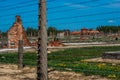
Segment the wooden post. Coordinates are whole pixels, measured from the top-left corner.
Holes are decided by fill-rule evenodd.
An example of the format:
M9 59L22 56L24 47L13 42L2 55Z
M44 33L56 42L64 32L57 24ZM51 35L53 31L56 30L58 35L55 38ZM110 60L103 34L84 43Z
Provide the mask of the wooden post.
M23 40L19 40L18 53L18 69L22 69L23 67Z
M46 0L39 0L39 13L38 18L39 16L38 23L38 30L39 28L38 33L38 46L37 61L37 80L48 80L47 67L47 36L46 21Z

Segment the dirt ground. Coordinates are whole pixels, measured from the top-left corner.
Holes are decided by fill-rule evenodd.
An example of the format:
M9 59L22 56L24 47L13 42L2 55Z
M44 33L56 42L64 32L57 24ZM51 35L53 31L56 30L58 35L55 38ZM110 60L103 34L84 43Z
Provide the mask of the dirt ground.
M9 64L10 65L6 64L8 65L4 64L0 64L0 80L36 80L36 69L32 67L26 67L22 70L18 70L17 67L17 65L13 65ZM49 80L110 80L108 79L97 76L85 76L81 74L79 74L72 72L68 72L53 70L49 70L49 73L48 74Z

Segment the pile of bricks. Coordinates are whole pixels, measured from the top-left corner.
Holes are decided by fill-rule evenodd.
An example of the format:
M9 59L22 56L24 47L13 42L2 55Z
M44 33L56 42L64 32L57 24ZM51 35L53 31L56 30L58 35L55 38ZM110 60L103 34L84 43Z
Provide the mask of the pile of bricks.
M50 41L47 46L56 47L65 46L59 41Z

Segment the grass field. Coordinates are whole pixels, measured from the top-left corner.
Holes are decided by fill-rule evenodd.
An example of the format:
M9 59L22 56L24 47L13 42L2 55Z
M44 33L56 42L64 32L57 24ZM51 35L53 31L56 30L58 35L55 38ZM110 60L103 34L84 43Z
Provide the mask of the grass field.
M63 51L52 52L51 54L48 54L48 64L49 68L53 68L58 70L73 71L78 73L82 73L86 75L98 75L114 79L120 79L120 64L113 64L115 65L108 63L104 63L90 62L82 61L85 59L89 59L94 58L101 57L103 52L110 51L119 51L120 47L120 46L116 46L118 47L95 47L79 48L71 49L67 49ZM3 63L8 63L17 64L17 53L8 53L6 54L0 54L0 62ZM36 60L37 62L36 58L37 58L35 53L31 53L27 52L29 53L24 53L23 65L24 64L31 66L35 66L36 64Z

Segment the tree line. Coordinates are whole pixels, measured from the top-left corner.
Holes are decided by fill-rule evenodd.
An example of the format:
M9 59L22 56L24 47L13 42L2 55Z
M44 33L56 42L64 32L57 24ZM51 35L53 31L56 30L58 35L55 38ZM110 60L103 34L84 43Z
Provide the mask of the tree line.
M63 30L58 30L57 28L50 26L52 27L48 27L47 30L47 34L48 36L52 35L56 36L57 34L58 33L66 31L70 32L71 31L67 29ZM38 29L32 28L33 27L29 27L25 30L27 35L27 36L31 37L34 36L38 36Z
M31 37L36 36L34 37L38 36L38 29L32 27L28 27L25 31L28 37ZM57 33L65 31L69 31L69 32L71 31L67 29L65 30L58 30L57 28L50 26L52 27L49 27L47 28L47 32L48 36L53 35L57 35ZM2 37L7 37L7 30L6 32L2 32L0 29L0 35L2 35Z
M120 26L100 26L95 29L97 30L104 33L105 34L113 33L117 33L120 32Z
M99 26L95 29L97 30L104 33L105 34L113 33L117 33L120 32L120 26ZM53 35L57 35L57 33L68 31L70 34L70 30L68 29L62 30L58 30L57 28L50 26L52 27L48 27L47 30L47 32L48 36ZM33 36L37 37L38 35L38 29L32 27L28 27L25 31L28 37L32 37ZM2 37L7 37L7 32L2 32L0 29L0 35L2 35Z
M38 29L30 27L28 27L25 31L28 37L29 37L36 36L34 37L38 36Z

